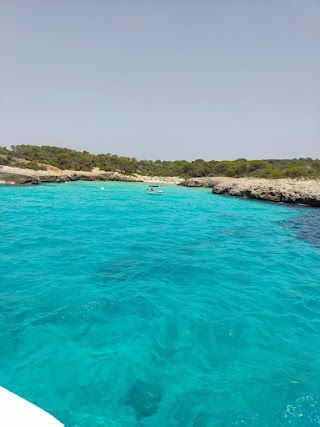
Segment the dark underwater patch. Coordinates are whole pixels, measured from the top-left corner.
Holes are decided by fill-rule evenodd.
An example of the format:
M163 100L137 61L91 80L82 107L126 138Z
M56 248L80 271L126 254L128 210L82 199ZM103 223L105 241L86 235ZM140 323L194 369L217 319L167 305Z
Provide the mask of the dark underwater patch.
M305 241L320 248L320 213L317 209L307 215L296 217L286 221L285 223L285 227L293 231L298 239Z
M136 413L138 418L144 418L149 417L157 412L158 406L162 399L162 394L159 386L155 384L150 384L142 380L137 379L129 391L125 401L126 405L130 406L134 409Z

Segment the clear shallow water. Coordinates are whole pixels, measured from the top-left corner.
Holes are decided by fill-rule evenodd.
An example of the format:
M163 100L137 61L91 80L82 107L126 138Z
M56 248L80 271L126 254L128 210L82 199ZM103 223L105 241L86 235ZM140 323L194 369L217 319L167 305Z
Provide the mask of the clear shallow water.
M104 183L105 191L100 191L100 183L72 183L31 187L8 187L0 189L1 234L0 249L0 383L50 412L69 427L137 426L141 427L282 426L311 426L320 424L320 261L319 210L249 201L210 194L209 190L166 187L164 196L148 196L142 184Z

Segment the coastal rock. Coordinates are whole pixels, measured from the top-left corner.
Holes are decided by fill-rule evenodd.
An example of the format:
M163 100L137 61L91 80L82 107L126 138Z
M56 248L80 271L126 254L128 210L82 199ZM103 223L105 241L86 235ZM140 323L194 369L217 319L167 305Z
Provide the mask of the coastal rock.
M214 178L192 178L185 181L182 185L189 187L207 187L212 188L212 192L216 194L227 194L232 196L277 202L303 204L316 207L320 207L320 180L316 179L281 179L273 180L253 178L238 178L216 177Z
M121 174L118 172L113 172L108 176L108 180L111 181L115 181L134 182L141 182L144 180L140 177L139 177L132 175L125 175Z
M101 171L96 169L91 172L83 171L60 170L57 168L51 168L45 171L41 170L36 171L32 170L6 166L0 166L0 180L5 184L11 184L13 183L21 185L31 185L43 183L55 183L71 181L117 181L136 182L143 181L143 178L129 175L124 175L117 172L109 172Z
M0 180L5 184L11 184L13 183L23 185L28 184L30 185L35 184L39 184L40 182L39 178L31 174L25 173L19 173L19 171L2 170L4 169L1 169L6 167L0 167ZM10 168L13 169L17 169L15 168Z

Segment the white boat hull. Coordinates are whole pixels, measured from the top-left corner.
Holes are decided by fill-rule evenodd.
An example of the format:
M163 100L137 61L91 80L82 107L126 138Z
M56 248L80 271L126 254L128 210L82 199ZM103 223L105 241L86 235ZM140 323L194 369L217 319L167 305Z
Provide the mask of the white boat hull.
M0 387L0 426L3 427L65 427L51 415L46 412L35 405L2 387Z
M164 193L161 191L147 191L148 194L153 195L161 195Z

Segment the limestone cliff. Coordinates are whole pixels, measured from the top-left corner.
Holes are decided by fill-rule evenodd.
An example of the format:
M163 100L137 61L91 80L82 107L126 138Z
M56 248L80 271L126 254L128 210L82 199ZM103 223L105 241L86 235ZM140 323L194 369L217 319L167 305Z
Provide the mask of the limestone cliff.
M7 184L15 184L28 185L52 182L83 181L117 181L138 182L143 180L137 176L125 175L116 172L108 172L97 170L93 170L92 172L80 171L60 170L56 168L44 171L40 170L36 171L32 170L6 166L0 166L0 182Z
M207 187L212 188L212 192L218 194L227 194L233 196L277 202L292 203L298 203L316 207L320 207L320 179L280 179L274 180L251 178L236 178L218 177L216 178L192 178L187 180L182 184L188 187Z

